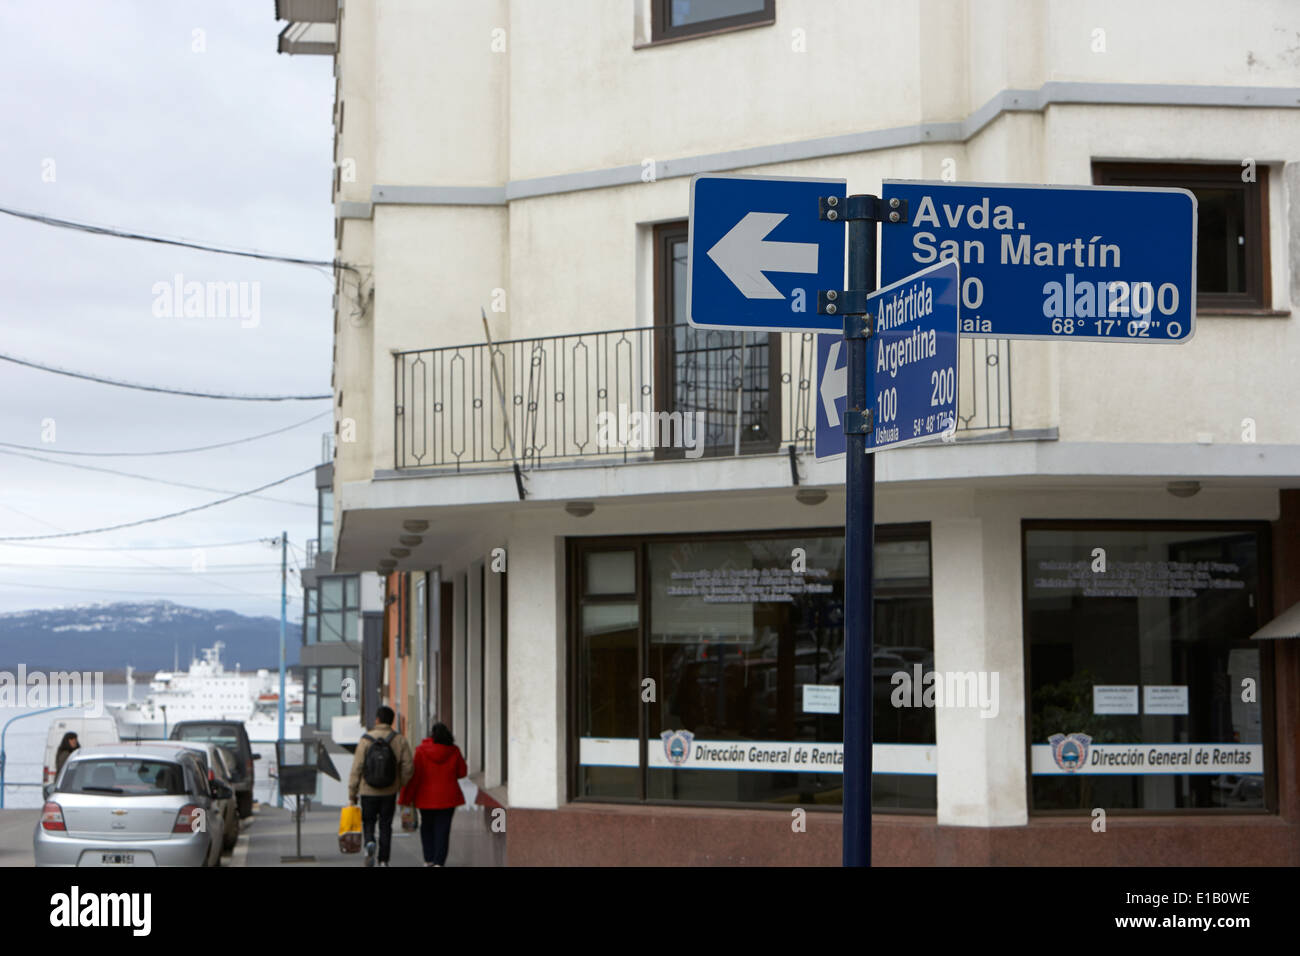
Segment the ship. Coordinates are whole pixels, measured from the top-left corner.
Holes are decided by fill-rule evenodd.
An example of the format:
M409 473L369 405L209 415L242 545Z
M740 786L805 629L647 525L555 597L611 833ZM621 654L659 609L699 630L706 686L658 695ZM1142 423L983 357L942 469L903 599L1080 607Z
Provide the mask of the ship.
M227 670L220 659L225 642L217 641L213 647L203 649L201 658L192 659L188 670L157 671L150 682L148 695L141 701L136 700L133 667L126 668L127 698L125 702L108 705L122 739L165 739L177 722L194 720L237 720L243 722L252 742L278 739L279 674L265 669L245 674L237 665L233 671ZM286 675L285 739L300 739L304 713L304 689L301 681Z

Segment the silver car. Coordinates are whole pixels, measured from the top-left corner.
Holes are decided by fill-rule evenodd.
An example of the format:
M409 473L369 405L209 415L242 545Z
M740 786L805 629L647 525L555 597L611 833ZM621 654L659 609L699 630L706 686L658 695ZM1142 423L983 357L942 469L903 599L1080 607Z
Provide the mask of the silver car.
M59 774L33 834L36 866L219 866L222 841L216 798L224 785L210 782L196 753L168 746L107 744L79 749L70 755Z
M230 750L212 743L196 740L133 741L122 742L124 746L141 746L193 751L199 756L201 766L209 783L219 782L230 791L228 797L222 790L220 795L214 795L214 828L223 833L222 851L230 851L236 845L239 833L239 822L232 770L234 755Z

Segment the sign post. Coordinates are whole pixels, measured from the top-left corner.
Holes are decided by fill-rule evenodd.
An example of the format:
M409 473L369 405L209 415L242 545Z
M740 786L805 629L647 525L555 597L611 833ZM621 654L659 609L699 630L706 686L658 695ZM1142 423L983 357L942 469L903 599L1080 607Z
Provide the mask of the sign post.
M856 195L846 197L826 196L819 199L819 218L834 223L845 220L848 225L848 288L818 291L818 313L842 316L846 356L847 396L843 423L846 457L845 600L843 862L844 866L871 866L871 831L873 607L874 492L874 458L866 453L874 421L867 393L867 345L873 330L865 299L876 288L877 222L906 222L906 203L897 198L886 202L874 196Z

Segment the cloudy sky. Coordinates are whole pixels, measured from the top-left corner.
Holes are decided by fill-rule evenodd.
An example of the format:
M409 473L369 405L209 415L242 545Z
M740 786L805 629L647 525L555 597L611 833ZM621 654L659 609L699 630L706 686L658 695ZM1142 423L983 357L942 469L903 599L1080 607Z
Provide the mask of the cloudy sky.
M0 207L216 245L324 260L332 257L331 155L332 63L329 57L277 55L273 0L116 0L8 0L0 5ZM329 392L332 278L325 269L270 263L80 233L0 216L0 353L81 372L145 384L218 393L311 395ZM0 534L0 538L92 529L180 511L299 472L321 461L321 436L332 428L328 400L269 402L221 401L135 391L64 377L0 361ZM118 531L36 542L0 542L0 612L80 603L157 599L253 614L279 614L279 550L259 542L286 530L297 549L316 533L311 473L268 491L193 514ZM87 457L66 452L155 452L241 439L304 421L322 416L283 434L215 451L160 456ZM202 282L202 315L175 314L175 297L160 290ZM216 490L190 489L41 461L26 454ZM225 309L206 293L230 282L243 298ZM290 619L300 618L300 587L290 575Z

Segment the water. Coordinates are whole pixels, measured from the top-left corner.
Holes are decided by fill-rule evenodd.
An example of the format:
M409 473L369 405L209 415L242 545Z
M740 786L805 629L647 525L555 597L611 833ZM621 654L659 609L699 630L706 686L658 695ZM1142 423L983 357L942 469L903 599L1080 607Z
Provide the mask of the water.
M78 715L72 708L27 717L14 721L4 734L5 768L4 808L39 808L44 804L41 788L46 740L51 720ZM274 801L275 782L270 773L275 769L275 741L251 741L253 751L263 756L255 765L254 798L264 803ZM103 689L104 704L125 702L127 698L126 684L104 684ZM15 717L39 711L40 707L0 706L0 728ZM137 682L136 688L137 700L141 694L141 685ZM112 716L105 708L104 716Z

